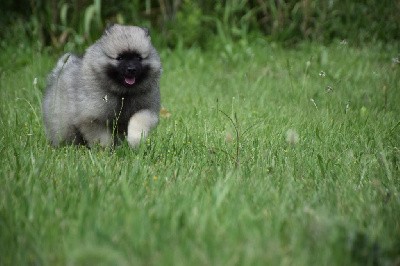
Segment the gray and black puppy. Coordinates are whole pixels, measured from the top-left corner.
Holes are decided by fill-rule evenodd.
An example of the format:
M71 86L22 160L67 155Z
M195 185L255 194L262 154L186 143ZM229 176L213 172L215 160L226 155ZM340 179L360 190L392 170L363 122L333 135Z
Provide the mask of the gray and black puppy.
M61 144L84 144L91 146L98 144L102 146L112 146L116 140L126 137L130 146L137 147L140 143L157 124L160 107L160 97L159 82L162 71L159 55L151 43L148 31L140 27L132 26L113 25L106 29L101 38L86 50L82 59L72 54L66 54L62 56L48 78L48 84L43 101L43 114L46 134L52 145L57 146Z

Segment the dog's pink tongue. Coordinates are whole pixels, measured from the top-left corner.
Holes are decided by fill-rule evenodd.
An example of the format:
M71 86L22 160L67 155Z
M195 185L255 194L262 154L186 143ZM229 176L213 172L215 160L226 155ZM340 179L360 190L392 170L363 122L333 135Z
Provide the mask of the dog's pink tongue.
M129 85L133 85L135 82L135 78L131 78L125 77L125 82Z

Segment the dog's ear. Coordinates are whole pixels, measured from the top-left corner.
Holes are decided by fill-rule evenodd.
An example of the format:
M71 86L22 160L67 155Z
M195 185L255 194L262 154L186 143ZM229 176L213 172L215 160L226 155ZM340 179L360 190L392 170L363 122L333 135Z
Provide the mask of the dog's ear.
M150 32L149 28L145 27L141 27L145 32L145 34L148 38L150 36Z
M104 31L104 34L108 34L111 30L111 29L115 24L116 23L108 22Z

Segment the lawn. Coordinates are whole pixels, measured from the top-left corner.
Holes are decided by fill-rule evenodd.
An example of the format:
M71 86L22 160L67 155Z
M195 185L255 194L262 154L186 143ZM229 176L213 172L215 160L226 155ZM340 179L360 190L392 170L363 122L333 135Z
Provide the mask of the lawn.
M138 150L133 150L125 143L113 150L69 146L56 149L49 146L44 134L41 116L41 101L47 74L56 61L56 53L40 52L24 44L15 47L3 46L0 61L0 265L350 265L384 265L400 263L400 69L398 49L390 46L370 45L355 47L344 42L334 42L328 46L303 43L294 48L283 48L279 45L261 40L202 51L195 48L172 51L160 48L164 71L161 83L163 109L159 126Z

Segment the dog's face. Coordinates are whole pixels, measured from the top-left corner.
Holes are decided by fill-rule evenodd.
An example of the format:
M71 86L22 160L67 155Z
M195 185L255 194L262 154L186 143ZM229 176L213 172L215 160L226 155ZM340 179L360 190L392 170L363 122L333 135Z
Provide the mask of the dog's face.
M122 92L135 92L135 87L139 86L144 80L156 78L161 69L161 66L159 58L151 44L151 41L148 30L141 27L114 25L106 29L99 44L102 52L106 59L105 64L106 75L117 85L121 86Z
M129 88L141 83L148 75L149 71L149 66L143 64L143 58L138 53L131 51L127 51L119 54L115 59L110 59L116 61L109 65L107 70L107 74L112 80L121 85Z
M160 77L162 69L160 59L155 49L152 45L148 31L140 27L132 26L113 25L105 30L104 34L95 44L88 48L83 61L83 68L86 76L95 81L101 89L107 90L121 94L130 94L141 93L154 85L148 85L149 83L156 84Z

